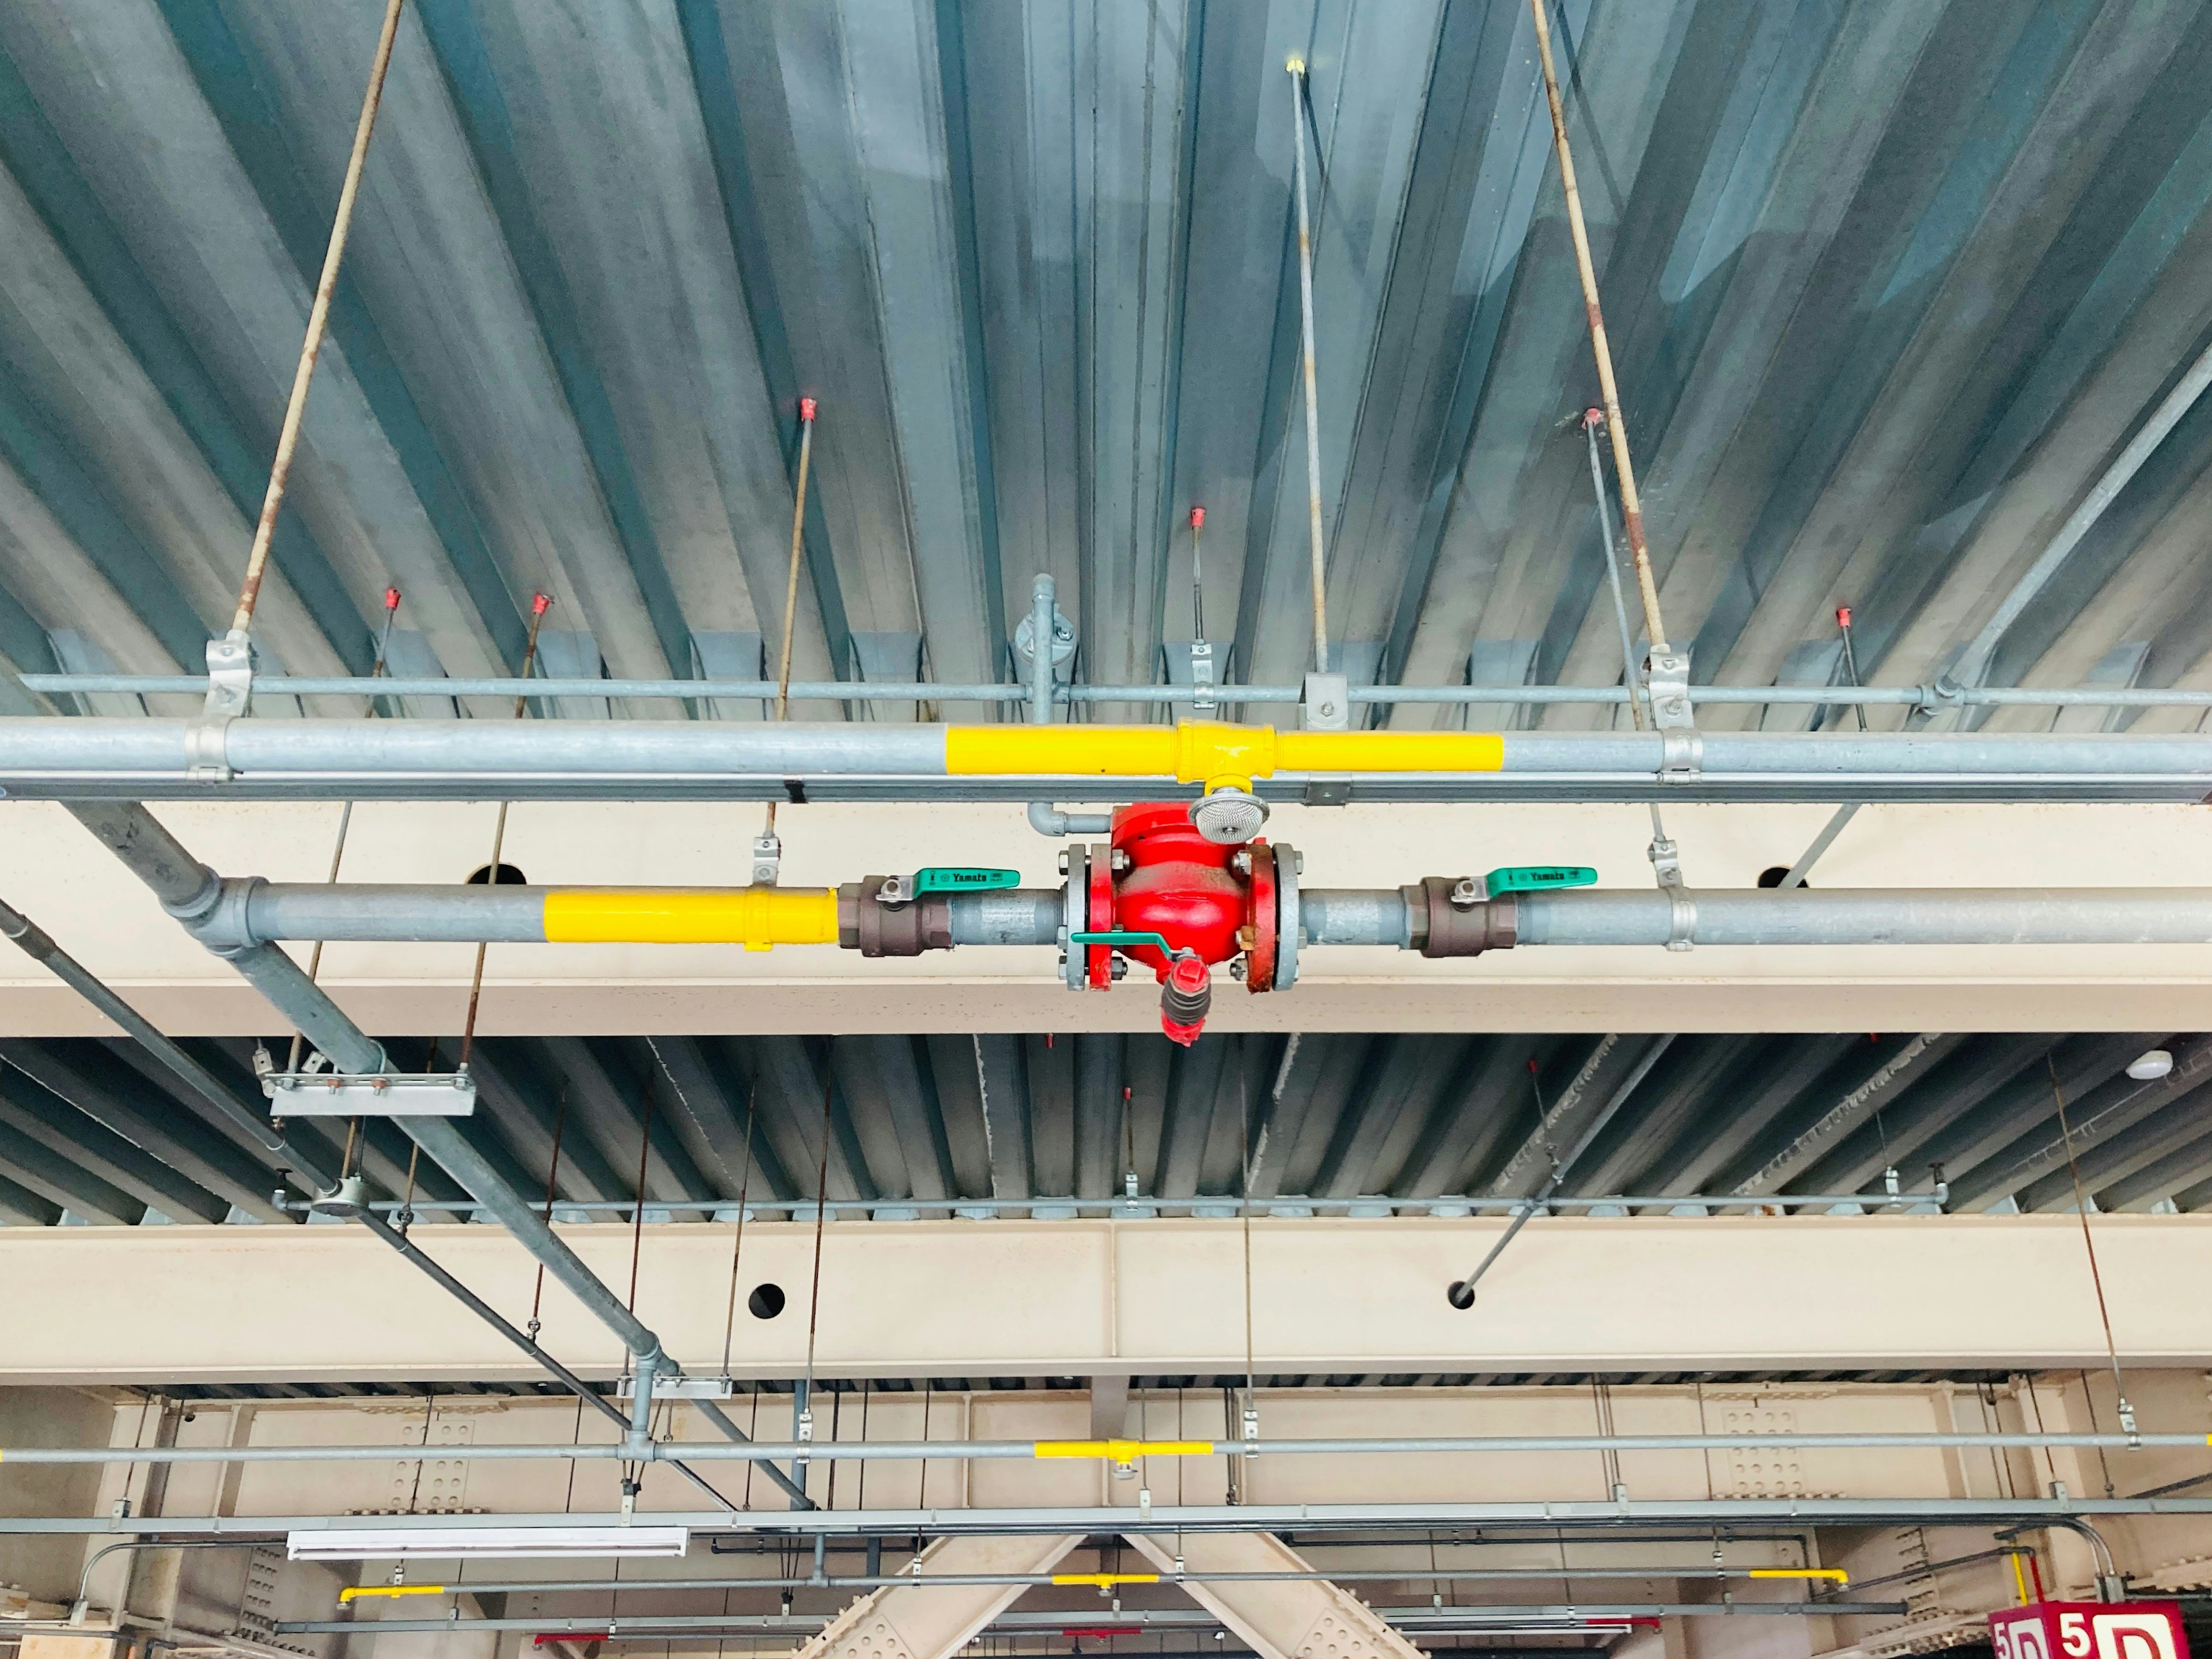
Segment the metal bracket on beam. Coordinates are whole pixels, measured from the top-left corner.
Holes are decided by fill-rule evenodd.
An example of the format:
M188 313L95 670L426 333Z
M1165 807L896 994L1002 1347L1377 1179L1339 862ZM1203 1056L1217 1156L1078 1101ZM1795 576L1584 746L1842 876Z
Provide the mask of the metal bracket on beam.
M185 739L188 775L196 780L227 781L234 775L227 760L227 729L231 720L249 713L252 684L252 647L248 636L234 629L221 640L210 641L206 647L208 687L203 712L187 726Z
M366 1117L466 1116L473 1115L477 1097L477 1085L465 1067L451 1073L342 1073L325 1072L269 1072L259 1078L263 1091L271 1103L271 1116L281 1118L313 1116Z
M1310 731L1346 731L1350 729L1349 678L1346 674L1310 672L1304 677L1302 709L1304 727Z
M732 1379L726 1376L694 1377L681 1376L672 1378L657 1374L651 1388L653 1399L725 1400L734 1396L734 1386ZM635 1397L635 1377L625 1376L617 1381L615 1392L617 1399L629 1400Z
M1690 654L1685 650L1650 653L1645 662L1646 693L1654 724L1662 744L1659 781L1662 785L1693 782L1701 772L1703 740L1694 724L1694 710L1689 690Z

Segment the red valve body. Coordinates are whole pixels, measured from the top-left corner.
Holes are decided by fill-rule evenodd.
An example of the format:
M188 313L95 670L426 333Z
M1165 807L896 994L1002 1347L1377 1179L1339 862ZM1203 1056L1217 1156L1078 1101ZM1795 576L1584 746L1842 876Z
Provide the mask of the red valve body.
M1159 933L1176 951L1188 950L1208 964L1227 960L1239 951L1238 931L1246 923L1249 888L1228 868L1236 848L1207 842L1191 823L1182 803L1139 803L1121 807L1112 816L1111 846L1127 855L1130 868L1115 881L1112 926L1121 930ZM1151 968L1164 981L1170 963L1156 945L1132 946L1122 954Z

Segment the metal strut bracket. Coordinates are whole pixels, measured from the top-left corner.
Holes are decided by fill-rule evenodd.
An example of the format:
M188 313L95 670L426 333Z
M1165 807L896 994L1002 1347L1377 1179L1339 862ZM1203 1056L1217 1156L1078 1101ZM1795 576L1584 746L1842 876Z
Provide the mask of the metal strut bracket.
M234 629L222 639L208 641L205 656L208 672L208 688L203 711L186 727L185 740L188 775L195 780L228 781L234 776L227 759L227 728L231 721L249 713L252 684L252 646L247 635Z
M399 1117L472 1115L477 1103L477 1085L465 1068L449 1073L341 1073L328 1072L271 1072L260 1075L261 1090L271 1103L271 1117Z

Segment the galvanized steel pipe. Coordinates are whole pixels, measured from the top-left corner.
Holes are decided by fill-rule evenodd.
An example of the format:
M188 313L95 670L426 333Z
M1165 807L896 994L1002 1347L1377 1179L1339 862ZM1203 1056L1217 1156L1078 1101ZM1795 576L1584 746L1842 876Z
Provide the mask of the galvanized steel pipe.
M647 1451L628 1443L457 1444L441 1454L465 1461L617 1461L750 1462L1088 1461L1125 1463L1154 1456L1437 1455L1610 1452L1754 1451L1781 1447L1808 1449L2206 1449L2212 1437L2202 1433L1999 1432L1780 1432L1754 1434L1421 1437L1188 1441L968 1441L656 1442ZM0 1450L0 1464L100 1466L138 1462L229 1464L391 1461L392 1445L339 1444L270 1446L26 1448Z
M1305 732L1212 723L1138 726L892 725L552 720L540 722L234 720L221 736L234 781L216 786L190 777L184 720L20 718L0 720L0 789L71 799L122 791L189 790L196 798L278 790L302 795L364 793L624 798L680 790L708 795L785 789L787 780L847 781L880 798L936 799L949 793L1014 791L1031 799L1092 792L1094 798L1145 798L1182 786L1269 780L1294 789L1314 776L1372 779L1396 799L1455 799L1479 781L1487 793L1511 796L1515 787L1593 793L1654 787L1833 798L1866 788L2032 797L2066 785L2167 799L2212 793L2212 736L2197 734L1781 733Z
M2196 944L2212 941L2212 889L1802 890L1686 890L1678 896L1656 891L1596 890L1514 894L1491 903L1511 910L1520 946L1664 945L1675 938L1714 945ZM281 884L234 878L187 923L213 950L289 977L253 951L283 940L787 944L836 942L836 894L828 889L643 889ZM1308 945L1409 948L1414 920L1400 890L1312 890L1301 894L1301 916ZM955 945L1053 945L1063 919L1060 890L1020 890L949 895Z

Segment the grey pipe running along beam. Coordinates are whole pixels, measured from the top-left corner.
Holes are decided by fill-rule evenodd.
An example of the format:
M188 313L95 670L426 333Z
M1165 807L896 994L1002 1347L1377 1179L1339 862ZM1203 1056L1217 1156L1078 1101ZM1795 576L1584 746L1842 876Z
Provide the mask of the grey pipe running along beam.
M2212 691L2126 687L1989 688L1938 684L1856 687L1692 685L1687 700L1693 706L1940 707L1947 705L2114 708L2212 708ZM253 686L262 695L540 698L574 696L648 700L774 700L779 688L774 681L477 678L333 677L258 675ZM1355 704L1623 705L1631 696L1623 686L1375 684L1350 687L1347 700ZM959 684L929 682L794 682L788 691L792 702L889 701L1013 704L1033 702L1032 687L1003 684ZM26 689L41 693L204 696L209 683L204 677L57 673L18 676ZM1194 696L1189 684L1059 684L1053 694L1058 703L1188 704ZM1221 705L1297 704L1304 696L1301 686L1225 684L1210 689L1208 697Z
M1630 1620L1680 1616L1893 1616L1907 1612L1907 1602L1822 1601L1818 1601L1638 1603L1552 1606L1491 1604L1478 1607L1375 1607L1370 1610L1392 1626L1411 1633L1510 1633L1580 1634L1612 1627ZM522 1632L660 1637L684 1632L819 1631L838 1614L561 1615L511 1618L380 1619L373 1621L330 1620L279 1621L276 1634L373 1636L403 1633ZM1124 1609L1106 1615L1049 1609L999 1614L984 1631L1057 1632L1073 1623L1099 1622L1129 1626L1127 1634L1139 1635L1146 1629L1212 1629L1221 1621L1200 1608ZM1329 1582L1329 1574L1267 1576L1273 1582ZM1162 1575L1160 1583L1199 1582L1200 1575ZM623 1588L650 1590L658 1587L641 1579Z
M1044 1506L1027 1508L648 1511L652 1524L682 1527L701 1534L814 1537L1271 1531L1310 1534L1354 1528L1382 1531L1460 1528L1610 1530L1632 1526L1773 1523L1799 1530L1817 1526L2025 1524L2088 1526L2087 1516L2212 1514L2212 1498L2067 1497L2063 1498L1984 1498L1604 1499L1152 1506ZM288 1533L360 1529L360 1515L0 1516L0 1534L281 1538ZM469 1526L501 1528L621 1524L619 1512L379 1515L375 1530L394 1532Z
M1042 747L1021 750L1064 770L1031 770L994 760L1003 726L592 721L236 720L205 740L221 744L228 782L191 775L185 720L18 718L0 720L0 786L16 794L70 799L188 789L196 797L278 793L336 798L378 794L639 798L669 793L730 795L815 784L885 798L1139 799L1188 793L1166 759L1151 772L1104 754L1100 738L1176 740L1167 726L1032 728ZM2125 798L2199 798L2212 792L2212 734L1528 732L1446 734L1433 740L1450 758L1419 770L1393 732L1319 733L1227 726L1183 728L1229 744L1258 735L1267 754L1200 756L1201 775L1241 769L1279 794L1322 775L1388 790L1393 798L1449 799L1542 788L1590 794L1632 787L1837 795L1882 787L1942 798L1949 791L2031 798L2069 784ZM1295 764L1319 744L1327 755L1310 773Z
M1647 892L1599 891L1516 895L1517 945L1664 945L1679 937L1702 945L2197 944L2212 940L2212 889L1830 890L1812 891L1802 888L1788 890ZM1677 924L1676 904L1687 903L1692 913Z
M1716 1567L1705 1564L1693 1566L1463 1568L1321 1571L1308 1572L1190 1572L1160 1575L1161 1582L1220 1583L1279 1582L1389 1583L1401 1581L1430 1583L1621 1581L1726 1582L1752 1579L1822 1578L1827 1574L1788 1568ZM915 1585L936 1587L1002 1585L1051 1586L1053 1574L946 1574L904 1572L872 1576L837 1575L813 1577L625 1578L470 1581L445 1587L447 1593L472 1595L619 1592L714 1592L751 1589L817 1588L866 1589ZM1889 1583L1926 1576L1926 1568L1889 1576ZM1996 1559L2010 1551L1993 1550L1963 1560ZM374 1593L364 1589L356 1600Z
M748 888L605 888L517 885L274 884L254 878L228 878L219 901L198 914L189 926L200 941L220 952L277 940L545 943L545 908L549 894L639 893L707 896L743 895ZM1064 897L1060 889L948 894L953 945L1052 945L1064 923Z
M2200 944L2212 939L2212 889L1812 890L1590 890L1517 894L1486 902L1521 946L1666 945L1677 939L1713 945ZM232 878L186 924L204 944L227 956L284 940L545 942L547 896L639 889L280 884ZM1301 896L1301 916L1308 945L1413 947L1413 915L1400 890L1310 890ZM1060 889L950 895L954 945L1048 945L1056 941L1063 915ZM741 889L655 889L676 896L744 893Z
M473 1444L452 1447L445 1455L464 1462L568 1461L758 1462L804 1458L810 1462L962 1462L1212 1456L1516 1455L1528 1453L1741 1451L1781 1447L1813 1449L2205 1449L2212 1437L2197 1433L2004 1432L2001 1433L1790 1432L1686 1435L1590 1435L1266 1439L1148 1443L1138 1441L657 1442L643 1455L624 1444ZM99 1466L140 1463L240 1464L389 1461L391 1446L341 1445L27 1448L0 1449L0 1464Z

